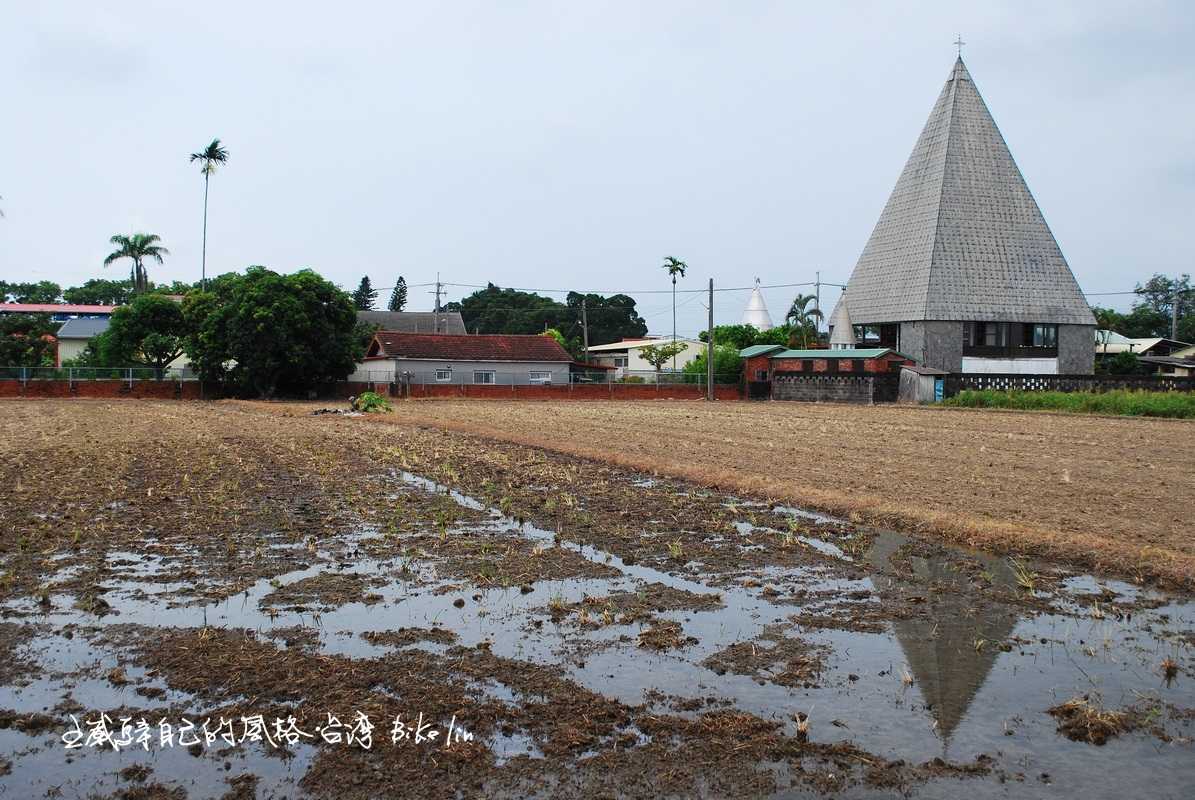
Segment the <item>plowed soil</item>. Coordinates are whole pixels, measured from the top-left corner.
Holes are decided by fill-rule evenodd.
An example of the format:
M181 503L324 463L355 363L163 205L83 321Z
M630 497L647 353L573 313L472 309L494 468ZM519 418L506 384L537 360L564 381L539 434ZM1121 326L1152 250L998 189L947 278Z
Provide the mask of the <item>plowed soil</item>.
M1195 580L1195 527L1190 523L1195 493L1195 422L959 409L790 403L715 403L679 401L537 403L465 400L400 402L394 414L370 419L385 424L433 426L491 437L702 483L717 488L764 496L888 527L939 534L958 543L1005 552L1027 552L1142 578L1154 577L1190 588Z

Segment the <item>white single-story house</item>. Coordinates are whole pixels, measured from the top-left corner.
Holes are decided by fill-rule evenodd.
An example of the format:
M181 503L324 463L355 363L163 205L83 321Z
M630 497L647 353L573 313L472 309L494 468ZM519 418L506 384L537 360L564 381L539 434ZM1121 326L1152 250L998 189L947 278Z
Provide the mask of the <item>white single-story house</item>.
M1110 330L1101 329L1096 331L1095 346L1097 356L1114 355L1123 352L1129 352L1139 356L1166 356L1175 355L1187 348L1191 347L1190 343L1182 342L1162 337L1129 338Z
M91 338L107 330L110 322L110 317L97 317L95 318L70 318L63 323L55 335L58 340L56 366L61 368L64 362L81 356Z
M627 374L652 373L656 371L655 367L642 357L642 349L650 346L659 347L673 342L672 337L658 338L624 339L618 342L588 347L589 360L600 365L617 368L616 378L620 378ZM675 360L677 371L706 350L706 343L698 340L678 337L675 341L685 344L685 348L677 354ZM671 358L661 371L671 373L673 362Z
M105 332L110 324L110 318L104 317L94 318L72 318L65 321L55 335L58 340L56 366L61 368L66 361L75 359L82 355L93 337ZM188 366L188 357L184 353L167 365L167 369L176 370L185 370Z
M349 380L385 383L401 382L406 377L412 384L493 384L497 385L568 384L572 357L555 339L544 335L465 335L410 333L394 331L377 331L371 341L365 358Z

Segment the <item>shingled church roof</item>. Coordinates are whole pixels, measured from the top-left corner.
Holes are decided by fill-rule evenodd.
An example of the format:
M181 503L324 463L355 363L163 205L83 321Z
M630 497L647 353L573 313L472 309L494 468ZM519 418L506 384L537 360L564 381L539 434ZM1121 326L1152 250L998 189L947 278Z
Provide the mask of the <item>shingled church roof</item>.
M848 283L851 319L856 325L917 320L959 320L1094 324L1093 315L1062 253L990 113L960 57L955 64Z

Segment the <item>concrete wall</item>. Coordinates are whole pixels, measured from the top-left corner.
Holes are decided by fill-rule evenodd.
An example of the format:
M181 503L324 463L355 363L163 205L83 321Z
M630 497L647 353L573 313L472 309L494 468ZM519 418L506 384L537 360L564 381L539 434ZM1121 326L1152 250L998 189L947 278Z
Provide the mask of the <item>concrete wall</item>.
M832 402L869 404L873 402L874 394L873 377L864 375L848 375L811 374L807 375L777 378L772 385L772 399L814 402Z
M1094 340L1094 326L1065 324L1058 326L1058 374L1092 374L1094 370L1095 347Z
M904 322L900 324L898 350L922 365L951 372L958 372L962 369L963 323L958 321L931 321Z
M78 357L82 354L90 340L88 339L59 339L57 349L57 366L61 367L64 362Z
M407 371L413 374L412 383L442 383L449 386L474 383L474 371L493 371L496 385L531 385L530 371L551 372L551 384L569 384L569 367L568 363L452 361L437 361L398 358L369 360L362 362L350 378L351 381L389 382L396 380L395 375ZM437 369L452 369L452 381L438 382L435 373Z
M963 357L960 373L973 374L1012 374L1035 375L1052 375L1059 374L1058 358L1021 358Z

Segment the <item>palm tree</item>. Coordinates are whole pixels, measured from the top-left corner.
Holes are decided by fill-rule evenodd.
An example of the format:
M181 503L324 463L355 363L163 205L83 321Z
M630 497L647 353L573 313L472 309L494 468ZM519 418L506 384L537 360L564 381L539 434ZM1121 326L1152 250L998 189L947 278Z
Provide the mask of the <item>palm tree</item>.
M203 223L203 233L201 275L202 288L206 289L206 235L208 195L210 175L214 173L218 165L226 164L229 156L228 152L221 144L220 140L216 138L204 149L190 155L190 162L201 161L201 171L204 175L205 183Z
M786 315L785 319L792 329L790 336L790 346L795 345L796 331L800 330L802 346L807 348L810 327L815 321L823 318L822 312L816 308L808 308L809 303L816 302L816 295L803 295L799 294L794 300Z
M671 278L672 284L672 296L673 342L677 339L676 318L676 290L677 276L683 277L687 268L687 264L673 257L666 257L662 266L667 271ZM676 355L674 352L673 357L673 370L676 371Z
M148 289L148 276L142 261L146 259L154 259L160 264L164 263L163 255L168 255L170 251L156 243L161 241L159 236L155 234L134 233L128 236L118 234L110 237L110 243L117 245L118 249L109 254L104 261L105 267L122 258L129 258L134 262L130 272L134 293L142 293Z

